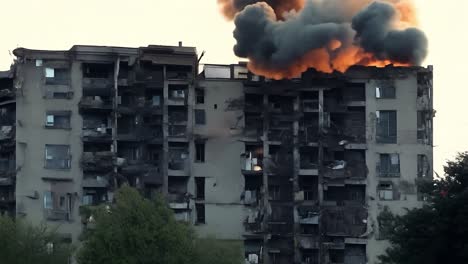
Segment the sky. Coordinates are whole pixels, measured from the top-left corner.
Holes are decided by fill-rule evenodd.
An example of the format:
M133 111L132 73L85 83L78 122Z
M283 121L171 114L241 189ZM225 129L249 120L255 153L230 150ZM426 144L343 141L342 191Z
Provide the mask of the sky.
M137 47L151 44L170 45L177 45L180 40L184 45L197 47L199 53L207 51L201 63L217 63L226 64L235 63L240 60L234 56L232 49L235 42L232 36L233 24L225 20L220 14L215 0L134 0L130 1L118 0L82 0L78 1L64 0L17 0L11 1L3 0L1 6L3 10L0 20L2 26L2 36L0 40L0 70L7 70L13 59L12 50L18 47L24 47L32 49L49 49L67 50L76 44ZM468 118L463 118L468 95L465 78L468 78L468 67L464 66L468 59L468 54L463 48L468 41L465 25L468 25L468 0L414 0L418 10L421 29L425 31L429 40L429 55L423 65L434 65L434 107L437 111L434 123L434 155L434 169L439 175L443 174L442 165L449 159L453 159L457 152L468 150Z

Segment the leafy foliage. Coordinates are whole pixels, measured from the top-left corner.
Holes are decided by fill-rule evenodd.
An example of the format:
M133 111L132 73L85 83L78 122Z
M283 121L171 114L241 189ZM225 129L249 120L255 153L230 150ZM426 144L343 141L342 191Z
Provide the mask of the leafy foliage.
M9 217L4 216L0 216L0 260L2 264L19 264L28 263L43 264L68 263L68 259L72 251L71 246L63 242L62 238L53 231L43 226L36 227L19 220L15 221Z
M192 228L187 224L175 220L172 210L168 208L164 199L160 196L153 200L144 199L135 189L125 186L116 193L116 203L110 207L103 206L93 210L93 217L95 221L94 227L85 238L83 245L77 256L78 262L82 264L108 263L125 264L138 264L153 263L170 264L201 263L205 264L214 263L227 264L239 263L236 253L240 256L240 249L228 248L212 239L198 241ZM236 259L236 262L231 259Z
M420 190L424 191L428 202L421 208L408 210L405 215L393 217L391 223L392 232L389 232L389 239L392 245L385 254L379 257L382 264L410 264L423 263L427 264L450 263L468 263L468 151L458 155L455 161L449 161L445 167L445 178L439 178L432 183L422 182Z

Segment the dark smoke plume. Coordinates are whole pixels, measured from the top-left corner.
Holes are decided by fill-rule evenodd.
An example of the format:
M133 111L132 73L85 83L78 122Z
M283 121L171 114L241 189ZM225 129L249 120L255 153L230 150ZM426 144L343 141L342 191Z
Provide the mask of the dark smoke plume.
M392 5L381 2L374 2L355 16L352 21L352 27L356 32L356 37L361 47L366 51L374 54L379 59L388 59L392 61L419 65L423 61L427 54L427 39L423 32L415 28L408 28L404 30L397 30L391 29L391 23L397 14Z
M260 2L252 0L240 0L232 2L239 4L237 13L234 20L236 28L233 34L237 42L234 48L235 54L240 57L249 58L249 67L255 72L276 78L291 77L300 73L310 67L326 72L330 72L334 70L344 71L349 67L357 64L383 66L390 63L406 65L416 65L421 63L427 54L427 40L423 32L411 26L416 22L410 0L388 0L377 2L369 0L308 0L303 8L298 11L294 9L281 12L282 16L278 16L277 4L286 1L272 1Z
M260 2L264 2L266 3L275 10L276 16L282 19L283 17L283 13L292 10L298 11L302 9L304 4L304 0L218 0L218 4L221 6L222 11L227 18L233 19L235 15L241 11L246 7L253 4Z

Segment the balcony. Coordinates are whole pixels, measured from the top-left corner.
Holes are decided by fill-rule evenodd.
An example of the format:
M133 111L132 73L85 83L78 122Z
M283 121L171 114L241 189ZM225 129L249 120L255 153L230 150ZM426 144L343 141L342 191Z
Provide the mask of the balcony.
M4 177L14 175L16 172L16 163L14 159L0 159L0 177Z
M82 157L81 164L84 171L109 171L113 169L114 164L115 156L113 152L84 152Z
M171 209L175 209L182 210L189 209L189 199L187 195L186 194L178 193L169 193L167 197L168 203L169 201L169 206Z
M167 105L178 106L182 106L187 105L187 91L185 90L170 90L169 92L169 96L167 100Z
M325 206L322 210L320 222L322 227L323 232L328 236L349 237L359 237L366 233L367 227L367 217L368 219L367 209L363 206Z
M147 141L145 142L154 143L162 143L163 136L162 133L162 129L155 129L154 127L146 126L139 126L139 127L131 129L124 129L120 130L117 136L117 140L121 141L140 142Z
M247 153L241 154L241 170L244 175L262 175L263 173L263 158L259 157L255 157L251 152Z
M114 83L113 79L109 78L83 78L82 83L84 93L88 95L101 96L108 96L112 94Z
M166 74L166 79L169 80L191 80L193 77L191 70L178 70L174 69L174 70L167 69Z
M187 127L186 125L180 125L170 124L168 127L168 131L169 137L180 138L186 138L188 134Z
M15 126L1 126L0 133L0 141L13 139L15 136Z
M190 174L190 160L186 159L173 159L169 161L168 166L168 175L171 176L189 176Z
M91 111L110 112L113 108L113 106L112 101L108 100L104 100L92 97L84 97L80 100L79 105L80 112L81 111Z
M82 140L85 142L111 142L112 140L112 133L113 129L110 127L101 126L103 127L93 128L83 128L82 135Z
M106 179L102 177L86 177L88 178L84 178L82 182L82 187L85 188L107 188L109 185L109 181Z
M303 249L318 249L319 247L319 238L315 235L299 235L298 238L298 243L300 248Z
M319 130L318 125L312 126L314 125L308 125L310 126L301 127L299 133L299 141L304 144L310 145L317 144L317 143L319 140Z
M317 99L304 99L302 102L302 108L304 112L318 112L319 110L319 100Z
M14 203L15 201L15 196L14 191L8 190L9 189L1 191L0 192L0 203Z

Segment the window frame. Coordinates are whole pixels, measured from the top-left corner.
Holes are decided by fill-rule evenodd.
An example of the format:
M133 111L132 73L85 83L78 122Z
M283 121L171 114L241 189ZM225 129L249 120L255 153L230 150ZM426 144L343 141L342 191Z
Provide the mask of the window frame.
M397 144L398 140L398 115L396 110L380 110L376 112L376 143L383 144ZM392 122L394 126L392 129Z
M44 166L45 169L58 170L70 170L71 168L71 149L70 145L60 144L46 144L44 150L45 148L44 155L45 153ZM53 156L49 156L53 158L49 158L48 152L48 147L67 147L67 158L65 159L57 159L57 160L66 162L66 166L64 167L57 167L51 166L48 162L48 160L54 160L54 158Z
M198 125L206 125L206 111L203 109L194 109L194 114L195 124Z
M197 88L195 91L195 103L198 104L205 104L205 91L202 89Z
M397 178L401 177L401 163L400 154L398 153L379 153L379 161L377 165L379 177L388 178ZM397 159L397 163L392 162L396 159Z
M71 111L47 111L46 114L45 123L45 127L49 129L71 129ZM56 119L58 118L64 118L68 120L65 125L57 125Z
M206 207L204 203L197 203L195 204L196 214L196 224L206 224ZM202 214L200 213L203 212Z

